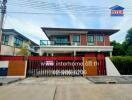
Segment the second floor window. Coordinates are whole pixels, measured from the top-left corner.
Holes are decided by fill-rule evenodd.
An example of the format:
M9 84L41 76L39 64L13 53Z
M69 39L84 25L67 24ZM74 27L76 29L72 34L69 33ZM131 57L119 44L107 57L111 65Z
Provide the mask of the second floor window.
M103 35L97 35L96 38L97 42L103 42L104 40Z
M88 35L87 40L88 43L94 43L94 36L92 35Z
M14 39L14 46L19 47L21 47L23 42L22 40L16 37Z
M7 45L8 45L9 39L9 35L3 35L2 38L2 44Z
M73 42L77 42L80 43L80 35L73 35Z
M94 35L88 35L87 38L88 45L94 45Z
M64 36L57 36L54 40L55 44L58 45L66 45L68 42L68 38Z

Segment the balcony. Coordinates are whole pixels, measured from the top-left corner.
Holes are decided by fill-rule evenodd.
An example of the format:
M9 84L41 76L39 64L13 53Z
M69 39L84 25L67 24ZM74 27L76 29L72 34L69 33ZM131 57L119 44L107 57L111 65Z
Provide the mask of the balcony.
M79 43L75 43L71 42L73 43L67 42L59 42L47 40L40 40L40 45L43 46L74 46L72 45L79 46L81 44Z
M92 46L88 45L84 46L80 45L80 43L66 43L68 42L64 43L55 43L55 41L43 40L41 40L40 43L40 48L41 52L50 52L48 53L55 52L74 52L72 51L81 52L100 52L104 51L102 52L111 51L113 50L113 46L100 46L90 45Z

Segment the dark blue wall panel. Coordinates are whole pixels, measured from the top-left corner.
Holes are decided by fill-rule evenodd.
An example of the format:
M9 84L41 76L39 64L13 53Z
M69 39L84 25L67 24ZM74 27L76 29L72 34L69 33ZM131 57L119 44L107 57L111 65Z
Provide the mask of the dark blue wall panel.
M7 76L7 74L8 68L0 68L0 76Z

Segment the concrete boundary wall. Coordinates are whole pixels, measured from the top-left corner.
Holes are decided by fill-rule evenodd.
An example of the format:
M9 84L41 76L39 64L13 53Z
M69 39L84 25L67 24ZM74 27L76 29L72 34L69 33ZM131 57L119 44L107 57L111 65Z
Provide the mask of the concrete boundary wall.
M13 60L15 61L12 60L10 61L0 61L0 77L9 77L14 78L12 77L19 78L25 78L26 76L27 61L21 60L22 61L18 60Z

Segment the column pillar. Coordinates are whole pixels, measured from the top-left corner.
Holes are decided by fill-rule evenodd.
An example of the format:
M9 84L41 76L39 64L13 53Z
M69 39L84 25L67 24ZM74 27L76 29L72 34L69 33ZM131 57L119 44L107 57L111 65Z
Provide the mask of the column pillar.
M74 56L76 56L76 51L74 51Z
M54 53L51 53L51 56L54 56Z
M110 51L110 57L112 57L112 51Z
M39 55L42 56L43 54L42 53L41 46L40 48Z

